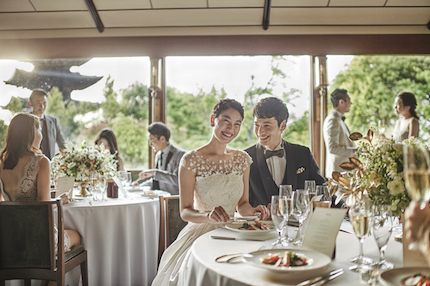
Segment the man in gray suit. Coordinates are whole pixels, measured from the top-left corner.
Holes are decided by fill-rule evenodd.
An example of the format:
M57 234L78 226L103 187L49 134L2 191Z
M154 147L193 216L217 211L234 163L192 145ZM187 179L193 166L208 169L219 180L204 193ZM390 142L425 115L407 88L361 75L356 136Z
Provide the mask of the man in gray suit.
M40 118L42 130L43 137L41 143L41 152L45 155L50 159L55 156L55 144L57 143L60 149L65 149L65 141L61 131L60 127L56 118L52 116L44 114L44 112L47 106L47 95L45 91L40 89L32 90L29 100L28 105L33 108L32 113Z
M350 160L348 159L354 156L356 149L354 142L349 138L350 132L347 126L344 122L345 118L344 114L350 111L351 101L349 95L345 89L336 89L331 95L331 99L334 108L332 113L327 116L324 122L323 130L324 132L324 139L326 147L326 167L325 174L327 178L332 178L332 172L337 171L339 172L344 171L339 165Z
M139 174L139 179L144 180L153 179L143 184L146 185L150 185L152 189L156 189L166 191L174 195L179 194L178 177L178 170L180 161L185 152L169 143L170 135L170 131L164 123L159 122L155 122L148 126L149 138L149 143L155 152L157 152L155 157L156 167L155 169L143 171Z

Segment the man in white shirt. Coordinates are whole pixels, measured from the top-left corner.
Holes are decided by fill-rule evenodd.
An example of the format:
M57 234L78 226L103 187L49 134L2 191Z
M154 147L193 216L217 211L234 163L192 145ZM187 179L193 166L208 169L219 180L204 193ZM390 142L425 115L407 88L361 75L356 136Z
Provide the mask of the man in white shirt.
M327 116L324 122L324 139L326 147L326 167L325 174L327 178L331 178L334 171L346 171L339 166L339 165L345 162L349 162L349 158L354 156L356 149L354 142L349 138L350 132L347 126L344 122L345 118L344 114L350 111L351 101L349 95L345 89L336 89L331 95L331 99L334 108L331 114Z
M143 171L139 174L139 179L146 180L153 178L143 185L150 185L152 189L166 191L174 195L179 194L178 177L178 169L180 161L185 152L169 143L170 135L170 131L164 123L160 122L155 122L148 126L149 138L149 144L156 153L155 159L156 165L155 169Z
M307 147L290 143L282 139L282 133L285 129L289 115L286 105L280 100L274 97L270 97L261 100L254 108L253 112L255 128L255 133L259 139L258 143L245 150L252 158L252 163L250 167L249 194L249 202L254 207L261 204L268 205L271 200L271 196L279 194L279 185L292 185L293 190L299 189L303 189L305 180L314 180L318 186L326 182L319 172L319 168L314 159L313 155Z

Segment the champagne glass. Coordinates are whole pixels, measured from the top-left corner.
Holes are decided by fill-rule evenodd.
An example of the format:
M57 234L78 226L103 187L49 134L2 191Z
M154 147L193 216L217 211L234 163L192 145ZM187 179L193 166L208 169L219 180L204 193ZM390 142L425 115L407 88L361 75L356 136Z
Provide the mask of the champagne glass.
M297 189L294 193L293 198L293 209L292 213L299 223L298 233L297 234L296 239L293 244L299 246L301 246L303 241L302 236L302 226L304 221L307 217L309 212L310 206L310 202L308 194L309 193L305 190L301 189Z
M288 224L289 218L292 212L293 207L292 202L293 198L292 185L280 185L279 188L279 194L280 200L285 200L288 207L288 209L286 213L285 214L285 222L283 239L284 245L288 245L288 241L289 242L293 240L288 237Z
M282 236L282 232L285 222L286 224L285 218L288 211L288 207L287 202L286 200L281 198L278 196L272 196L271 199L271 214L272 220L276 229L278 232L278 238L272 245L276 247L281 247L285 245L283 245Z
M350 267L349 268L350 270L358 272L365 270L369 268L364 262L363 248L363 244L365 237L369 235L372 225L372 205L369 199L365 196L361 196L361 198L357 198L355 204L351 207L349 211L350 219L352 225L356 236L359 240L359 255L356 262L358 264Z
M305 180L304 189L305 190L308 192L309 200L312 201L312 199L315 195L316 197L316 184L314 180Z
M429 158L427 150L422 146L412 146L404 145L404 176L406 188L408 193L412 200L418 201L422 210L430 199L429 166ZM414 242L409 244L408 248L411 250L418 249L418 245Z
M380 259L376 264L380 270L386 270L391 269L395 266L391 263L386 261L385 256L385 251L387 247L388 242L392 233L393 223L393 219L390 205L373 205L373 221L372 232L378 246L380 254Z

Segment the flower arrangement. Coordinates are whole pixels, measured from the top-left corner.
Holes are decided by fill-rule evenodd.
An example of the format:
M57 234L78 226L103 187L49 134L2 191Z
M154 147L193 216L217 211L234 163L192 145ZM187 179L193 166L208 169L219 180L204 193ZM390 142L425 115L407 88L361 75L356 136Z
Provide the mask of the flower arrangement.
M96 172L98 174L107 178L111 178L115 176L117 172L117 161L115 158L115 154L111 154L103 145L99 146L95 145L87 146L85 141L80 145L76 145L60 151L60 153L53 157L51 164L52 173L54 177L64 176L71 177L75 177L76 182L89 182L92 172Z
M406 191L405 184L403 177L403 144L417 146L423 144L419 139L415 138L407 139L399 143L382 135L369 130L365 136L359 133L351 133L350 138L358 142L357 158L350 158L350 161L340 165L348 172L337 173L339 172L333 172L333 179L328 182L334 192L341 186L343 188L339 188L343 193L338 199L347 196L347 204L352 205L355 196L348 196L352 194L365 193L375 205L389 204L394 215L400 215L403 210L409 205L410 199Z

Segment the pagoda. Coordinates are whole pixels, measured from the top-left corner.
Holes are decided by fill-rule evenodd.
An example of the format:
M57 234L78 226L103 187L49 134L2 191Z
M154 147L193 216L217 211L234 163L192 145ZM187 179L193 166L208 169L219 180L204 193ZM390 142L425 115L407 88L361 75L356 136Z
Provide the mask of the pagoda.
M90 60L88 59L43 59L28 61L34 65L33 71L29 72L19 69L15 69L15 71L11 78L4 83L33 90L36 89L41 89L48 92L55 86L63 93L63 101L70 101L71 99L70 95L73 90L82 90L98 82L103 77L93 76L85 76L78 73L73 73L69 71L72 66L79 66Z

